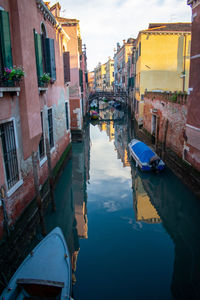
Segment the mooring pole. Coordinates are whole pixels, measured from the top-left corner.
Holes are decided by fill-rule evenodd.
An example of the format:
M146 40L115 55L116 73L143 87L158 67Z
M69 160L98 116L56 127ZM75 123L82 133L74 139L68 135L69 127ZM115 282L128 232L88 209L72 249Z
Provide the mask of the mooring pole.
M45 236L46 234L46 230L44 218L43 211L42 201L39 186L39 180L38 176L37 163L38 160L37 155L39 154L32 152L32 162L33 168L34 184L35 188L36 198L38 209L40 221L42 231L42 235Z
M162 159L164 159L165 155L166 142L167 138L167 134L169 122L168 118L166 121L164 135L164 140L162 144Z
M52 206L52 210L55 211L56 211L56 208L54 196L54 182L52 173L51 158L50 147L48 138L45 139L46 145L47 162L48 164L48 177L49 183L50 195Z
M8 237L10 236L10 234L9 225L7 212L5 200L6 196L5 198L5 189L2 185L0 191L0 199L2 204L3 210L4 221L3 224L4 230L5 230Z

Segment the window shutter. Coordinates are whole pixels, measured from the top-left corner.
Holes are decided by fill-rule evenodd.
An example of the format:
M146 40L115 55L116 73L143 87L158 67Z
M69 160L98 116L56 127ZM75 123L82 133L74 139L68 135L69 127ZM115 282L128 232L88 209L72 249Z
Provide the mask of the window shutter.
M64 72L64 82L70 82L70 53L68 52L64 52L63 55Z
M139 44L139 56L141 56L141 41Z
M86 83L88 83L88 74L89 73L85 72Z
M42 55L42 48L41 35L37 33L36 32L34 29L34 34L35 48L36 64L37 69L37 73L38 79L42 76L43 72L43 68Z
M81 89L81 92L83 92L83 72L80 68L79 71L79 81Z
M55 81L56 79L56 69L55 58L55 54L54 39L47 38L45 39L46 55L46 67L47 73L49 73L52 80Z
M1 46L3 65L5 69L5 67L9 67L9 68L13 66L12 57L11 41L10 34L9 14L7 11L4 11L0 10L0 34Z

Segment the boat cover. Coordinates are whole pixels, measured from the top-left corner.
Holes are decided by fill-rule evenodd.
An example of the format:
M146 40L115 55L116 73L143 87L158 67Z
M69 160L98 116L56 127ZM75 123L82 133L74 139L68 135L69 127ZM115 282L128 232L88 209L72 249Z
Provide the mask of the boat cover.
M150 159L154 156L155 156L155 154L147 145L142 142L139 142L135 144L131 147L132 150L137 156L141 162L142 163L149 163Z

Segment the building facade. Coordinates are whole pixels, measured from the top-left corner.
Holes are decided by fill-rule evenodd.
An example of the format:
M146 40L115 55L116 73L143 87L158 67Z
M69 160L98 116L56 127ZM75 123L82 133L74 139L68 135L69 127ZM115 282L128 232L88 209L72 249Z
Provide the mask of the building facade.
M187 3L191 6L192 10L192 31L191 54L191 60L190 73L189 88L188 111L186 126L185 131L186 134L185 139L184 158L193 166L200 172L200 113L199 115L200 107L200 80L199 76L200 60L200 43L199 39L200 23L200 0L192 1L194 0L188 0Z
M114 60L113 60L109 57L108 61L107 62L103 64L99 63L97 67L94 70L94 86L96 91L100 92L105 91L105 92L109 92L113 91L114 72Z
M35 198L40 186L48 179L49 175L71 143L69 107L69 90L65 76L69 69L63 60L64 51L68 51L69 36L65 33L53 15L42 0L14 0L10 1L0 0L0 18L1 28L0 37L1 41L0 54L1 59L0 64L0 178L1 195L0 208L0 235L2 235L5 222L9 226L15 223L30 202ZM19 73L23 66L24 74L19 83ZM11 73L16 75L12 78Z
M128 82L127 70L128 66L128 59L132 54L133 48L135 41L132 37L127 40L123 40L123 44L121 47L119 43L117 43L117 49L114 55L114 91L117 92L127 92Z
M105 90L109 92L112 92L113 91L114 75L114 60L109 57L108 61L106 63L106 85Z
M142 124L143 119L144 95L145 91L169 91L173 92L178 91L187 93L188 89L189 76L190 56L191 34L191 23L157 23L153 24L149 24L149 28L138 33L136 48L136 63L135 92L135 117L139 124Z
M93 93L95 90L95 88L94 83L95 85L94 79L95 81L94 75L94 71L90 71L92 72L88 72L88 85L89 93Z
M72 133L77 133L81 134L83 127L83 118L85 113L85 106L87 102L86 82L86 77L85 73L87 73L86 52L86 48L82 49L82 42L80 30L79 20L66 18L60 16L61 8L60 4L56 2L56 4L50 7L49 8L52 13L55 17L57 21L61 24L62 29L69 37L68 49L69 53L70 61L70 76L69 95L70 111L71 125L71 129ZM49 1L48 4L49 7Z

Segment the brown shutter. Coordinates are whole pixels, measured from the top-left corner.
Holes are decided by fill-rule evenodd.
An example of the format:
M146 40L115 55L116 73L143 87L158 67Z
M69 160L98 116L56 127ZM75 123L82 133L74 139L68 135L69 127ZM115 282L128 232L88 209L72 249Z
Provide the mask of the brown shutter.
M70 82L70 53L68 52L64 52L63 55L64 72L64 82Z

